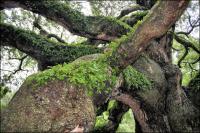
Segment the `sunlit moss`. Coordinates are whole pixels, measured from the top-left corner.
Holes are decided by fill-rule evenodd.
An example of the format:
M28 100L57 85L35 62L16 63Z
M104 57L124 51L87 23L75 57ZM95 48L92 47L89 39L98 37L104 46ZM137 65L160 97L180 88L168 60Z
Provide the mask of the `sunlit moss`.
M81 61L68 64L60 65L55 66L48 70L43 71L33 76L28 78L29 82L36 82L35 87L37 87L48 83L48 81L57 80L66 80L76 85L85 87L89 95L93 95L94 90L100 93L101 91L108 92L110 91L112 86L114 86L115 83L117 78L115 75L115 71L111 69L109 69L109 66L104 62L99 61L95 60L96 61Z
M118 102L115 100L110 100L108 104L107 111L111 111L116 108L118 107Z
M95 127L94 128L95 130L99 130L103 128L108 124L109 120L108 121L109 113L110 112L106 111L102 113L102 115L96 117Z
M141 73L136 70L131 66L128 66L127 68L123 70L124 80L125 78L125 84L128 90L129 89L150 89L151 87L151 83L144 74Z
M107 49L108 49L105 53L104 58L106 58L109 63L113 68L114 65L110 63L112 62L117 62L121 56L126 57L127 55L124 51L122 56L121 54L120 56L120 53L117 53L117 49L122 45L126 45L132 41L131 39L132 39L137 29L142 23L142 21L138 21L136 25L132 28L130 32L129 32L125 35L124 35L118 39L113 40L109 45Z
M107 110L106 110L100 115L96 117L96 120L94 130L99 131L100 131L104 128L105 128L109 121L109 118L108 120L110 113L111 111L112 113L112 110L116 109L118 106L118 102L115 100L110 100L107 107Z
M120 19L121 21L125 21L125 22L131 18L133 17L137 20L140 20L148 14L148 11L136 11L138 12L134 12L129 14L125 16Z
M135 129L136 125L132 110L130 108L122 117L121 121L116 131L117 132L132 132L132 133L136 132Z

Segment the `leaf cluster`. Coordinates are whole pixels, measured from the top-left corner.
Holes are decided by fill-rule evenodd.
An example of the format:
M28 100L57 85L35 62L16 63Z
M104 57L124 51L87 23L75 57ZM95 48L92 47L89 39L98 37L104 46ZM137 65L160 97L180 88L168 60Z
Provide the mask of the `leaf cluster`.
M127 88L128 89L137 89L135 90L141 89L145 90L146 89L150 89L151 87L151 83L144 74L141 73L136 70L131 66L128 66L127 68L123 70L123 74L125 81L125 85Z

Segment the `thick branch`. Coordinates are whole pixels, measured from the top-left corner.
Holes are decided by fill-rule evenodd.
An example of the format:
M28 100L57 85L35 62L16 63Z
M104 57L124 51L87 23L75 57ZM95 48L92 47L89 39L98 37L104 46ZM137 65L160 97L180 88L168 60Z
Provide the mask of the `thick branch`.
M166 33L169 29L178 19L184 11L186 8L189 2L188 0L181 0L177 1L173 0L175 1L160 1L153 7L151 11L146 17L142 24L137 28L132 37L128 42L122 43L119 46L115 52L114 51L110 59L110 61L112 66L116 66L123 69L124 68L128 65L134 62L139 56L147 47L148 46L150 41L161 36Z
M73 9L71 9L69 5L65 3L59 2L61 1L43 0L38 1L28 0L19 1L17 0L5 0L0 2L0 7L1 9L8 8L13 8L20 7L24 9L29 10L35 13L37 13L60 24L69 30L70 32L75 34L81 36L94 39L105 40L109 41L115 39L115 38L127 33L130 29L129 25L124 26L121 22L115 20L100 16L92 17L94 16L85 16L79 12Z
M120 14L117 18L119 19L128 14L135 11L142 10L146 10L146 8L142 6L138 5L135 5L135 6L122 10Z
M123 103L127 105L131 108L136 119L140 125L143 132L151 132L151 130L147 123L147 120L145 116L146 116L144 111L142 111L140 104L137 100L133 99L130 95L126 94L120 94L119 96L115 96L115 99L122 102Z
M133 13L130 17L126 17L126 16L121 18L120 20L121 20L126 23L130 26L133 27L138 21L143 19L148 13L148 11L142 11L144 12Z
M59 63L68 62L72 61L81 56L100 52L101 50L97 48L90 46L69 46L53 42L32 32L25 31L6 24L0 24L1 40L1 45L7 46L11 46L16 48L34 58L38 61L47 65L54 65Z

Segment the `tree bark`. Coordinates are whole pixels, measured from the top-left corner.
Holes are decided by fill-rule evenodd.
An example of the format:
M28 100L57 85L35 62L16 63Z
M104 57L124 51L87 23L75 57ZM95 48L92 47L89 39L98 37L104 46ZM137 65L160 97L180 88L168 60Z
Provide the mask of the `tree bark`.
M182 75L179 69L171 64L171 56L169 50L171 46L170 41L165 41L168 35L164 35L180 16L186 8L189 2L190 1L184 0L177 1L162 1L158 2L140 26L136 30L130 39L129 42L121 43L117 49L109 58L112 67L119 67L120 72L128 65L135 65L132 63L137 63L138 59L143 51L153 59L158 63L156 63L150 60L145 61L152 64L150 65L146 64L135 66L138 70L145 69L143 73L147 75L150 73L149 78L160 78L158 79L153 79L155 87L150 90L146 91L141 90L136 92L134 91L129 92L125 87L123 93L118 97L115 98L132 108L135 116L141 127L143 132L181 132L185 131L188 132L199 131L200 124L199 115L200 117L199 110L189 101L180 85ZM96 30L104 32L101 34L96 33L95 28L105 22L107 22L107 19L101 19L97 17L90 18L81 16L81 20L74 20L74 18L67 13L75 13L67 6L62 7L67 11L65 12L56 6L51 15L49 14L52 7L48 7L46 1L42 1L43 4L40 5L35 2L29 5L28 2L17 2L22 5L13 5L16 7L20 6L21 7L43 15L53 20L62 23L66 28L72 26L70 30L76 34L88 37L89 38L105 40L110 40L127 32L126 29L116 34L115 32L123 27L113 24L113 28L106 32L106 27ZM3 2L2 7L9 7L10 0ZM87 30L87 24L93 27L93 26L98 26ZM11 44L18 49L20 44ZM53 1L52 5L61 5L58 3ZM77 28L72 25L76 26L83 22L83 24ZM152 70L154 70L156 76L150 75L152 74ZM57 52L59 53L61 49L60 45ZM85 20L91 20L95 18L95 21L87 21ZM36 48L36 52L38 49L42 53L43 51ZM47 43L46 41L42 40L41 42ZM37 7L33 7L34 3ZM86 25L86 29L82 29ZM8 38L12 41L12 37ZM166 51L165 48L169 46ZM43 56L48 58L50 56ZM16 0L12 0L16 3ZM7 41L5 37L4 41ZM13 33L14 36L16 33ZM21 47L22 51L23 47Z
M149 46L149 42L156 38L157 38L165 34L169 29L178 19L187 7L189 1L185 0L180 0L182 1L160 1L156 4L140 26L138 26L131 39L127 42L120 44L116 51L113 52L113 54L110 59L111 65L120 68L118 69L123 69L130 64L134 62L145 49Z
M129 31L130 31L130 27L127 25L125 26L118 21L111 19L107 17L99 16L85 16L81 13L80 12L73 9L66 3L62 3L58 1L54 1L50 0L51 1L45 0L36 1L28 0L21 1L15 0L5 0L0 2L0 9L9 8L15 8L20 7L27 10L34 12L32 13L37 13L47 18L56 22L64 27L74 34L88 38L102 40L109 41L121 36Z
M78 46L74 46L66 44L58 43L51 41L46 38L36 34L32 32L27 31L16 28L10 25L4 24L0 24L1 40L1 45L6 46L11 46L18 49L23 52L27 54L38 61L41 66L41 70L47 68L47 66L53 66L61 63L74 61L76 59L82 56L90 54L98 53L102 51L100 48L98 48L91 46L84 45Z

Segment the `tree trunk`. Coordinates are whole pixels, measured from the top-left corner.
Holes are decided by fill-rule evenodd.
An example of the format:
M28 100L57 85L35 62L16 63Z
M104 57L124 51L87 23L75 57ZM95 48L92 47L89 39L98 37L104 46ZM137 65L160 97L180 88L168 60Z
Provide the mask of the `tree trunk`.
M150 90L142 90L128 89L122 81L113 90L121 90L121 92L117 92L117 95L112 95L113 98L127 105L132 109L138 124L142 132L198 132L200 127L200 112L187 97L181 86L181 78L182 76L180 70L172 64L171 54L172 36L166 33L169 29L177 20L186 8L188 4L187 0L173 1L159 1L153 8L150 13L145 19L142 24L137 27L129 39L119 44L108 57L107 62L112 67L108 69L114 69L120 74L129 64L145 75L151 80L153 85ZM9 105L9 107L1 117L3 125L1 129L3 131L19 131L20 128L24 131L65 131L66 126L70 125L69 131L78 124L82 124L86 130L88 128L88 124L84 125L84 121L78 122L75 121L84 118L89 124L90 130L94 122L94 105L90 102L82 103L86 99L90 101L90 97L85 96L85 91L81 90L79 93L76 89L70 89L71 83L62 84L61 91L53 90L59 83L53 82L50 87L48 85L40 87L33 91L29 90L29 86L23 87L17 93ZM68 14L66 13L70 12L74 13L68 6L62 7L67 10L65 14L61 8L53 10L53 15L48 13L50 12L48 3L40 4L43 6L38 6L37 2L33 2L33 5L29 5L25 2L19 2L15 0L8 0L3 2L1 7L13 7L8 4L11 1L15 3L14 7L19 6L37 13L40 13L48 18L61 23L66 27L69 28L72 23L78 24L82 21L91 20L90 17L84 17L80 14L81 19L77 20ZM70 31L79 35L85 36L89 38L109 41L120 36L130 30L130 26L128 29L118 23L114 22L113 26L109 31L104 29L106 26L99 23L89 21L86 23L77 27L71 27ZM52 59L55 62L60 63L58 58L54 60L53 59L58 56L50 55L52 56L41 55L42 52L48 53L45 48L37 48L27 43L27 48L20 46L23 42L18 43L14 42L12 43L7 41L4 36L4 41L25 52L31 47L36 48L39 54L29 54L32 56L36 56L36 60L38 55L47 60L46 58ZM61 106L58 107L58 112L52 104L60 104L60 100L62 104L70 103L70 107L65 105L64 110L69 113L71 110L76 111L72 114L58 113L63 111ZM42 118L43 113L50 118L41 119L40 117L32 118L32 122L27 122L28 115L32 114L37 117L38 112ZM97 28L97 33L94 29L82 29L86 24L90 24L92 27L99 26L102 28ZM65 92L66 90L70 90L64 103L62 98L66 96L61 92ZM40 43L49 43L48 48L52 45L46 40L40 39ZM110 24L111 21L103 18L101 22L109 22L105 24ZM48 126L44 128L39 124L47 122ZM1 24L1 30L10 33ZM29 41L35 37L40 38L32 33L32 37ZM58 46L58 54L63 47ZM45 98L45 103L42 102L41 98ZM15 104L19 101L22 101L22 104ZM31 110L26 111L29 107L31 104ZM55 130L54 130L54 126L60 127ZM27 102L29 98L34 100ZM107 100L106 96L102 101ZM50 3L54 5L60 3ZM58 98L58 102L54 97L54 96ZM37 4L38 8L33 7ZM23 120L18 123L17 120ZM33 110L38 106L41 107ZM44 112L43 105L46 109ZM12 41L12 37L8 39ZM65 45L66 50L69 49ZM125 80L123 76L121 80ZM75 101L71 100L75 97ZM40 89L42 94L40 96ZM38 97L40 102L38 104ZM105 84L109 87L108 83ZM117 30L120 30L119 34ZM81 116L78 116L80 112ZM23 38L24 33L21 37ZM139 0L141 2L144 0ZM115 94L114 92L110 94ZM93 98L95 99L95 94Z

